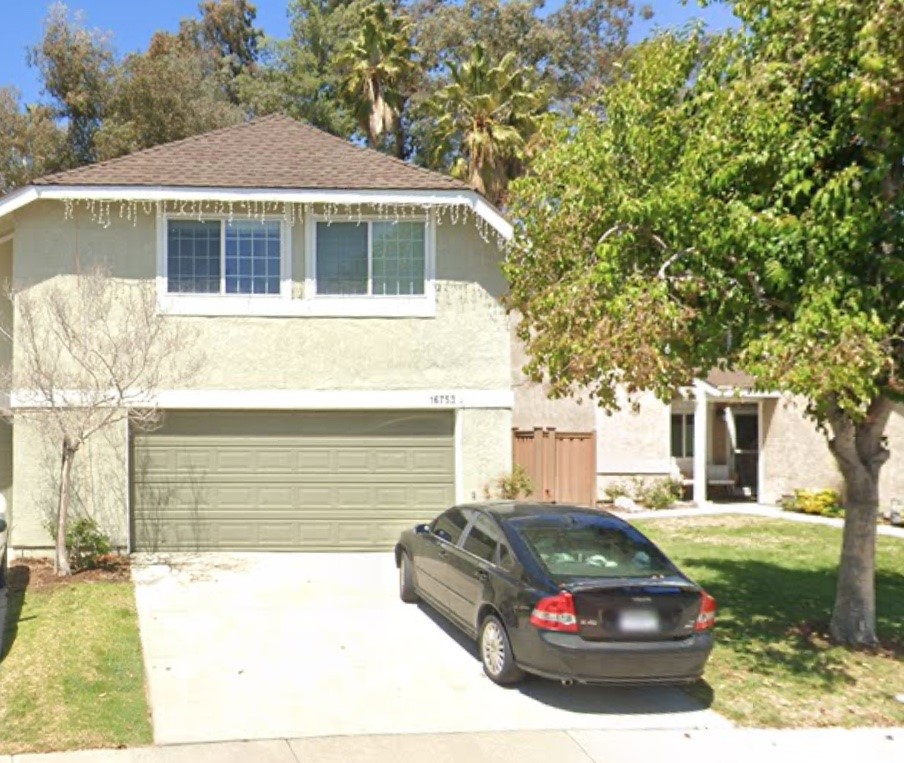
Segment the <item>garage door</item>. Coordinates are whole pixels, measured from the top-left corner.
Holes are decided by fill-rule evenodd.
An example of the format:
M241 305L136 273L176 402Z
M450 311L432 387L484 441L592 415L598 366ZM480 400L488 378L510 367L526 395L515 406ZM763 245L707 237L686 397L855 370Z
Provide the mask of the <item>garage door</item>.
M390 548L403 528L429 518L454 502L453 416L447 412L179 412L167 412L162 429L132 436L132 543L137 550L273 549L328 550L365 550Z

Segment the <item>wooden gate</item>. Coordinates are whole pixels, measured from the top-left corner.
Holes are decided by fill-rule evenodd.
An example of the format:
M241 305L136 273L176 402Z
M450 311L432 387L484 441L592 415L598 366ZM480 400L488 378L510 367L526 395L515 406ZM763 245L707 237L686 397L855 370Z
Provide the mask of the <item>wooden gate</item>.
M513 430L513 459L515 464L524 468L533 483L534 491L530 497L535 500L595 506L597 498L596 481L596 439L594 433L578 432L559 432L554 429L536 428L532 430Z

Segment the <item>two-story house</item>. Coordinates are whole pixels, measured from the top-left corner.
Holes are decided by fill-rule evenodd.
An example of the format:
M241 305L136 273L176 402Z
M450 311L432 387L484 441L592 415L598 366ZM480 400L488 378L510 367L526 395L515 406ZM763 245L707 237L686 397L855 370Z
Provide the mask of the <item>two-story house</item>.
M506 288L499 266L510 225L482 197L458 181L357 146L285 117L273 116L44 178L0 199L0 276L22 291L55 279L75 279L79 270L101 262L115 278L155 283L158 311L191 327L204 359L201 369L184 387L158 390L156 404L165 412L159 429L131 432L126 424L93 440L76 461L77 510L94 513L119 547L131 549L368 549L389 547L402 529L458 501L482 497L486 487L511 469L512 392L510 327L499 299ZM38 433L15 419L0 431L0 479L15 552L35 552L52 546L46 520L54 506L55 463ZM14 325L14 345L2 347L0 362L15 356L15 306L6 303L1 316Z

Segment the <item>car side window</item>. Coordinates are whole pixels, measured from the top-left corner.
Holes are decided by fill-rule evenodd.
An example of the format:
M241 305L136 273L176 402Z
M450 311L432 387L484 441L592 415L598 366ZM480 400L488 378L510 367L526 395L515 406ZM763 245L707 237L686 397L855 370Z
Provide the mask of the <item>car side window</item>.
M438 517L434 522L431 529L434 535L452 544L456 544L467 524L468 519L460 509L450 509Z
M497 551L501 538L501 534L491 519L480 513L472 526L465 540L463 549L488 562L496 563Z
M494 562L498 566L510 572L514 570L516 565L514 556L508 547L504 542L500 542L497 547L497 553Z

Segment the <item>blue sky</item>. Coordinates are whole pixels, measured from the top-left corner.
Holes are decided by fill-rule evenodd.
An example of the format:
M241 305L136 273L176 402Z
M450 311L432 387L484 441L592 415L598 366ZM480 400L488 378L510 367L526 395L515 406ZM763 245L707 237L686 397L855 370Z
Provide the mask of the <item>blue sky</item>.
M197 0L68 0L69 8L83 10L89 26L111 31L114 48L121 55L145 48L153 32L159 29L175 31L183 17L196 16ZM15 85L21 92L26 103L39 100L40 94L36 73L26 65L26 48L40 41L42 21L50 4L50 0L0 0L3 12L3 23L0 29L0 85ZM701 10L693 0L684 5L680 0L648 0L655 14L652 22L638 24L632 32L632 39L642 38L657 26L665 27L683 24L692 18L701 18L716 32L732 25L733 16L725 6L717 5ZM286 13L288 0L255 0L258 11L257 23L272 37L285 37L288 32ZM553 9L560 4L560 0L549 0L549 8Z

